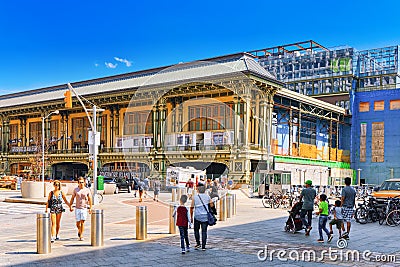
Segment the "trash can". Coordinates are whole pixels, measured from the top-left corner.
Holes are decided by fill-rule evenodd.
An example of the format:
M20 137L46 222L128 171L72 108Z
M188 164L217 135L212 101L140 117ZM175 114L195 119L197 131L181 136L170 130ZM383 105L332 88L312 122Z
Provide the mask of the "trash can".
M137 206L136 209L136 239L139 240L145 240L147 237L147 206Z
M98 176L97 179L97 190L104 190L104 176Z
M37 251L38 254L47 254L51 252L51 230L50 217L50 213L38 213L37 216Z
M265 194L265 184L260 184L258 187L258 192L259 196L264 196Z
M104 244L104 230L103 221L104 219L103 210L93 210L91 216L91 246L103 246Z

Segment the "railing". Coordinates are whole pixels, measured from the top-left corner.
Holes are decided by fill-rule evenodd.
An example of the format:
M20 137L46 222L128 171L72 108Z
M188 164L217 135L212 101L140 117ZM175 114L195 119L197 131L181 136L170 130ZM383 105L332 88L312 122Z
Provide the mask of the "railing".
M197 145L195 146L167 146L163 149L166 151L204 151L223 150L230 150L232 146L230 145Z
M150 152L151 148L152 147L136 147L134 148L104 148L100 149L100 153L125 153L142 152Z

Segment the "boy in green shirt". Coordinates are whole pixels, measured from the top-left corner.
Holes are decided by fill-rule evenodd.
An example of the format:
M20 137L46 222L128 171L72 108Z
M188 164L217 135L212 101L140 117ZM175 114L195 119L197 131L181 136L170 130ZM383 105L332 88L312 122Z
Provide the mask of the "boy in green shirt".
M328 208L327 197L325 194L321 194L320 196L319 211L315 214L320 215L319 220L319 228L318 226L319 234L320 238L316 241L322 243L324 242L322 230L327 234L328 238L328 242L331 242L333 235L331 234L330 233L326 227L326 225L328 218L329 212Z

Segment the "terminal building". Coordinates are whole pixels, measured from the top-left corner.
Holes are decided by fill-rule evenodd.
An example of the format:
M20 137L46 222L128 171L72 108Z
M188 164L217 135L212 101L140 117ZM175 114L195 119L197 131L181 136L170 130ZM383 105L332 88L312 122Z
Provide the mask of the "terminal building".
M98 114L96 127L100 134L98 164L99 172L108 176L145 177L164 180L168 166L193 167L197 169L205 169L208 177L225 177L239 183L257 185L267 177L268 183L281 183L288 186L303 184L306 179L311 179L315 185L342 185L344 177L352 176L355 182L378 183L396 174L400 164L394 155L399 144L396 138L399 126L394 122L400 117L400 95L398 91L398 47L361 51L348 47L329 49L312 41L241 53L96 79L71 83L76 92L84 99L83 103L88 109L94 104L105 111ZM45 179L73 179L82 175L90 175L92 166L88 148L90 124L80 102L74 96L72 108L65 108L64 94L68 89L66 84L0 96L0 142L1 160L0 171L8 174L29 176L33 179L40 179L42 164L41 157L45 155ZM40 149L44 138L45 150Z

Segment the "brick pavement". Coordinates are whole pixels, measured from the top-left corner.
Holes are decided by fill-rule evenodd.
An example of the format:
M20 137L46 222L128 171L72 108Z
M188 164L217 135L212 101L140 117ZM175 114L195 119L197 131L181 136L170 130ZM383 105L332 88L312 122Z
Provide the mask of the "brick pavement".
M193 251L185 255L180 255L179 240L179 235L168 235L168 218L165 218L166 210L161 203L156 203L146 198L144 203L153 214L149 214L148 241L135 241L135 209L131 206L140 204L129 194L123 194L110 196L106 195L104 200L98 208L104 209L105 217L104 246L99 248L90 247L90 219L86 224L85 236L86 240L80 243L77 239L72 213L67 212L63 215L61 231L61 240L52 245L52 253L45 255L36 255L36 217L32 214L0 215L0 227L5 230L0 232L0 266L83 266L188 266L228 266L250 264L256 266L276 265L281 266L319 266L323 263L327 266L399 266L392 262L384 264L363 260L359 261L333 260L326 256L320 262L292 261L280 261L274 253L273 262L261 261L256 257L258 252L268 246L269 251L283 249L288 253L296 252L300 254L305 251L314 250L318 256L322 250L337 249L334 245L335 239L332 244L320 244L316 242L317 236L317 219L314 219L314 228L310 237L305 237L303 233L292 234L283 232L283 227L287 217L287 212L283 210L264 209L259 199L249 199L243 194L237 191L238 200L237 215L210 228L207 251ZM391 254L397 255L397 259L400 263L400 249L396 240L400 233L400 227L379 226L378 224L369 224L363 225L355 224L352 230L351 238L348 249L341 252L357 250L362 251L369 249L374 252L373 256ZM165 193L161 195L161 200L167 200L171 196ZM191 243L194 244L193 232L190 230ZM154 208L160 206L159 210Z

